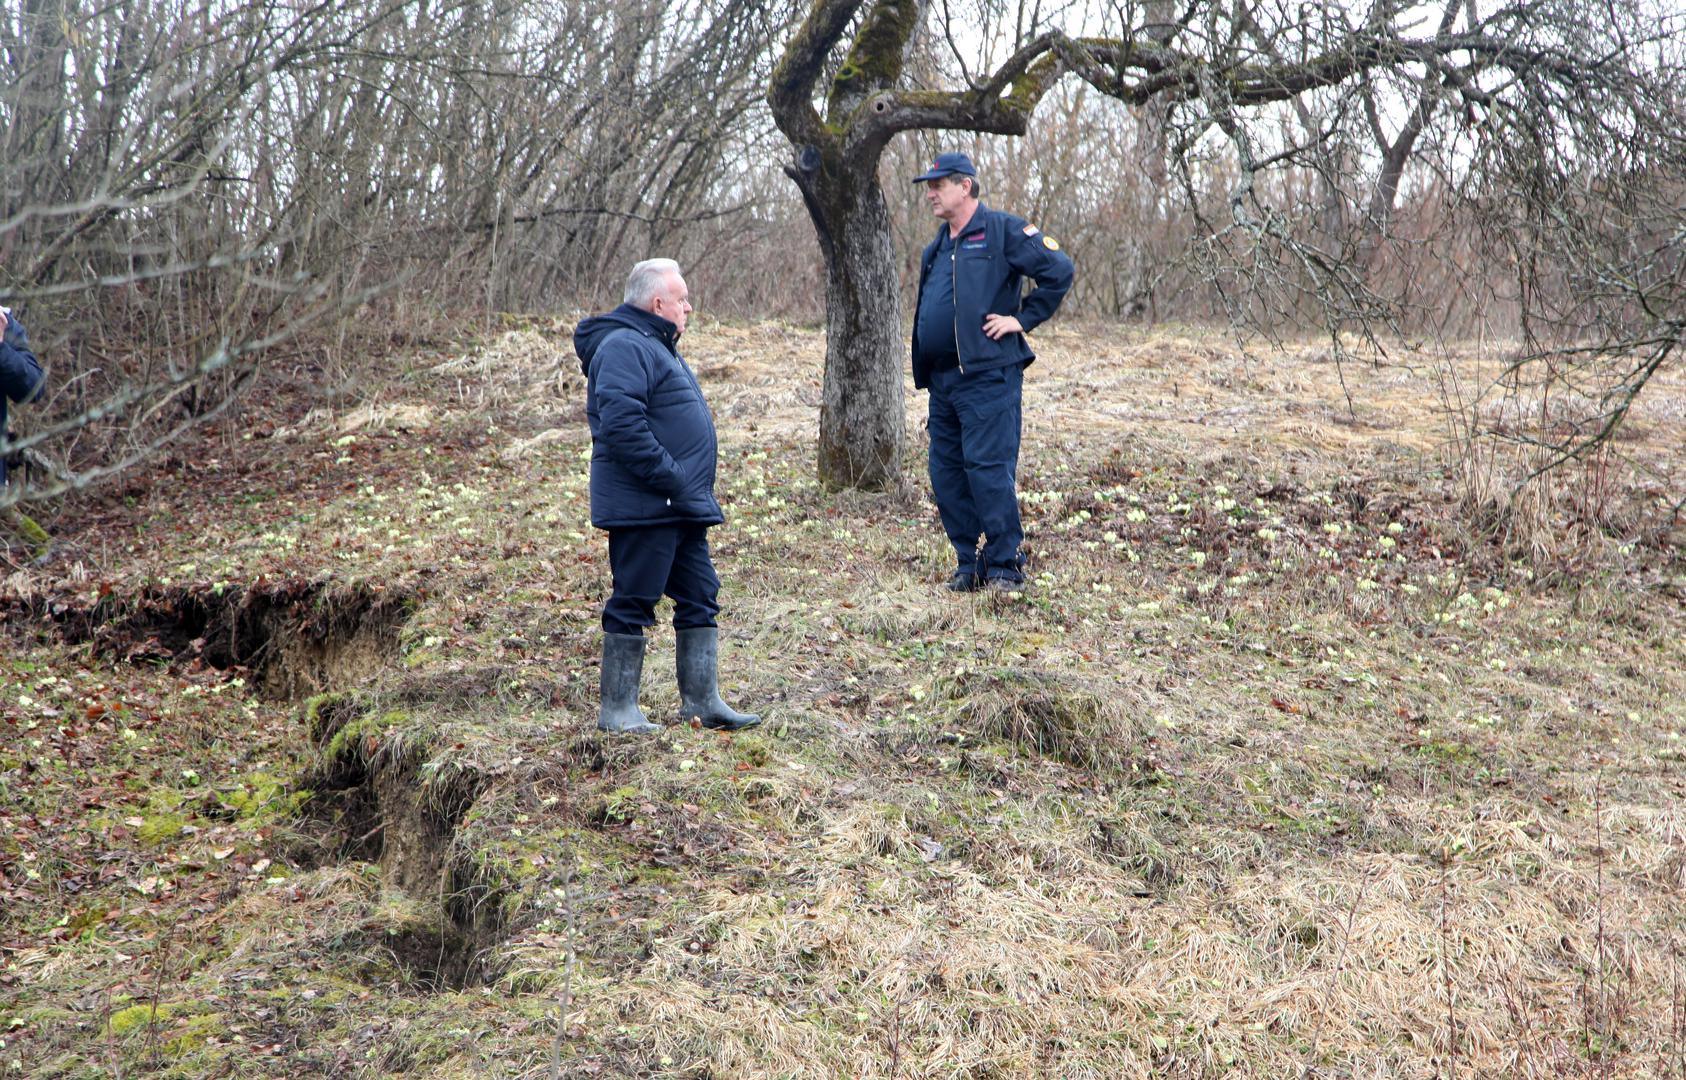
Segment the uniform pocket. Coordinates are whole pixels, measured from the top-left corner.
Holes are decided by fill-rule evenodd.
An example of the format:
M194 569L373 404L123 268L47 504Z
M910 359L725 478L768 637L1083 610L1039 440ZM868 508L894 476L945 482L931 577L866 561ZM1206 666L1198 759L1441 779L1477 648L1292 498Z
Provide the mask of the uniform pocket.
M959 379L952 393L956 408L963 420L970 421L990 416L1010 407L1018 406L1022 389L1023 367L1017 363L978 371L969 371Z

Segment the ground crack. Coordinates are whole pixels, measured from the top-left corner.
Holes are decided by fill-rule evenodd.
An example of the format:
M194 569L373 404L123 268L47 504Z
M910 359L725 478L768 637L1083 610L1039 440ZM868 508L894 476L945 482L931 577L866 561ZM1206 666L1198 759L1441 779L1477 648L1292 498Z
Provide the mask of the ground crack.
M144 587L132 594L110 593L85 606L45 600L30 615L52 626L70 643L90 642L100 654L135 661L200 662L214 669L249 673L249 682L270 697L292 700L329 688L355 685L391 664L398 655L400 630L410 616L415 598L408 590L371 583L342 584L297 579L260 581L247 584L207 583Z

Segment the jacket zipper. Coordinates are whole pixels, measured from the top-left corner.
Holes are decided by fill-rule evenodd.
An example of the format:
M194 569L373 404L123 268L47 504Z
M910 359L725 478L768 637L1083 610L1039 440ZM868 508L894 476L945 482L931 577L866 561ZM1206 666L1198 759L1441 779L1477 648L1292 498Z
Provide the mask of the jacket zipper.
M958 267L957 254L959 249L960 235L951 235L951 282L954 317L954 327L957 365L961 374L965 374L965 370L958 331Z

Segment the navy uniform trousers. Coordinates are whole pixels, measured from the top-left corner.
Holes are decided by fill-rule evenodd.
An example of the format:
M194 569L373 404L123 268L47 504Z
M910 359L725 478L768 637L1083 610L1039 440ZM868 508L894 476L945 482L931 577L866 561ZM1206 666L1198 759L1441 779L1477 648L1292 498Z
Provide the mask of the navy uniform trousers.
M955 368L932 372L929 390L929 476L943 527L956 553L958 570L973 570L981 578L1023 579L1020 547L1023 537L1016 495L1016 475L1021 435L1023 365L1017 364L967 373ZM981 552L978 547L981 536L986 540Z
M653 625L655 606L664 593L675 601L673 627L682 630L717 626L719 581L709 553L706 524L672 524L608 529L608 539L613 591L604 608L601 626L609 633L641 636L644 628Z

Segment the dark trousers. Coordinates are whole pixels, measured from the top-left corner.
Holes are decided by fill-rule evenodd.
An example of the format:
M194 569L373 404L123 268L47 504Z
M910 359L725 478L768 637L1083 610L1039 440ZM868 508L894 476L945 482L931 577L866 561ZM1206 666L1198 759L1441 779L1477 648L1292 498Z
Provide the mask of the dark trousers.
M1022 578L1020 547L1023 537L1016 495L1016 473L1021 433L1023 365L967 373L955 369L933 372L929 390L929 474L942 525L956 553L958 570L974 570L981 577ZM986 542L979 552L980 535Z
M609 529L609 548L613 590L603 609L602 625L605 632L641 636L644 628L654 624L654 608L664 593L675 601L673 624L677 630L716 626L720 582L711 559L707 539L707 526L682 524Z

